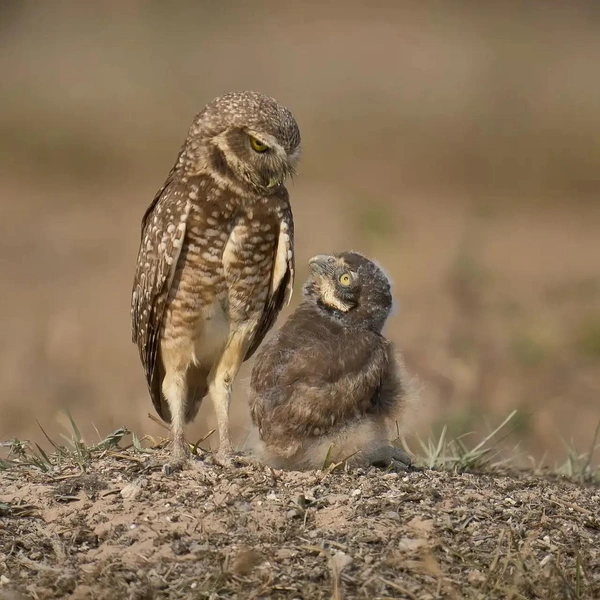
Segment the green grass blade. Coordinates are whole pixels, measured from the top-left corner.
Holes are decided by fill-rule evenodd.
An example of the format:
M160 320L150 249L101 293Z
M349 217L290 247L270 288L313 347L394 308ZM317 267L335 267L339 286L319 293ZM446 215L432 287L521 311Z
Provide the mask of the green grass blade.
M52 466L52 463L46 452L36 443L35 445L39 453L43 459L48 465Z
M512 420L517 413L517 410L513 410L498 427L481 441L478 445L473 448L474 451L478 450L485 445L500 431Z
M66 409L66 413L68 417L75 435L75 438L78 443L81 443L82 439L81 435L77 426L69 410L70 409Z
M39 427L43 434L50 444L54 447L57 452L61 452L61 447L58 446L48 435L39 422L40 421L36 421Z

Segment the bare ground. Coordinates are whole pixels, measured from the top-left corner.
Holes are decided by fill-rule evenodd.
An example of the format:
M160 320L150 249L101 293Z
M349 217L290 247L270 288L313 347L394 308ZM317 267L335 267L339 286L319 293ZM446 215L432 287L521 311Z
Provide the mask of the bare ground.
M424 470L407 474L369 470L300 473L275 471L249 466L226 469L197 462L189 469L167 478L159 471L155 457L124 450L94 460L83 473L76 464L64 464L48 473L19 469L0 472L0 598L144 599L175 598L370 598L474 598L592 599L600 597L600 491L559 477L537 477L525 472L471 474Z

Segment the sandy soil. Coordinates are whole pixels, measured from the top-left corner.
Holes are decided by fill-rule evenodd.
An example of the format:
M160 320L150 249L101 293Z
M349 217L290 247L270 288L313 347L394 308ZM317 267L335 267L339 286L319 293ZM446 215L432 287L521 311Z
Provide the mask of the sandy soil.
M464 599L593 599L600 595L600 491L562 479L547 479L523 473L456 474L432 471L396 473L373 470L346 472L279 472L247 465L227 469L196 462L190 469L167 478L157 469L164 455L150 456L126 450L113 452L90 463L83 474L76 465L67 463L46 474L20 468L0 473L0 596L1 600L65 598L75 599L244 598L351 599L355 598Z

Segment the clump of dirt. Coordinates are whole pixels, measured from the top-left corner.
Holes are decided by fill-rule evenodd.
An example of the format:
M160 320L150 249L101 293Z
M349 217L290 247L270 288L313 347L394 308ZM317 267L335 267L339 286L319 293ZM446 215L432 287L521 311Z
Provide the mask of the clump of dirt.
M47 474L18 469L0 473L0 596L1 600L67 598L73 599L254 598L350 599L354 598L465 599L511 598L576 599L600 597L600 490L559 478L541 478L525 472L473 474L426 471L403 474L372 469L343 472L284 472L248 465L228 469L199 462L167 479L157 467L156 456L144 457L130 450L90 462L84 474L73 464Z

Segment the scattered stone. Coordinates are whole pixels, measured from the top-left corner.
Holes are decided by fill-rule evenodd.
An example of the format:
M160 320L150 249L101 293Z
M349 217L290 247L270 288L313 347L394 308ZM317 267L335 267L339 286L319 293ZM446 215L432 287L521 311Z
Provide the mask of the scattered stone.
M259 564L264 560L261 554L252 548L241 548L238 552L234 560L231 565L231 572L237 575L247 575Z
M120 494L123 499L127 499L132 500L138 496L141 491L141 486L134 483L130 483L121 489Z

